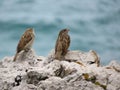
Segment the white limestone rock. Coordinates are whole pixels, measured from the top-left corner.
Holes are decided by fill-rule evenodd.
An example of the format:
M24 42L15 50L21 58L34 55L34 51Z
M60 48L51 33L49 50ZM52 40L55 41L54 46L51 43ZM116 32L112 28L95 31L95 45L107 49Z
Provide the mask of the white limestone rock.
M48 56L49 57L37 56L34 51L35 50L31 50L27 52L26 51L23 57L23 53L19 54L18 58L15 63L14 61L13 63L13 57L7 57L3 58L0 62L0 90L119 90L120 88L120 65L119 63L115 61L111 61L110 64L109 64L105 66L101 66L100 63L99 57L95 51L91 50L89 52L73 51L68 51L67 55L65 56L65 60L60 60L62 61L56 60L54 60L54 50L52 50Z

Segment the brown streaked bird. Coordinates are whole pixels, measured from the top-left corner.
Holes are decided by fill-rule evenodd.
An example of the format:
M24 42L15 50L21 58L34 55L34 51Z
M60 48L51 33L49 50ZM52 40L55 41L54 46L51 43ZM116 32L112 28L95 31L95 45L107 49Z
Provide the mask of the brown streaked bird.
M69 29L64 29L60 31L56 42L55 49L55 59L61 60L62 58L63 60L68 51L68 49L70 45L70 36L68 35Z
M20 52L24 50L25 51L27 52L28 51L31 49L35 36L33 28L28 28L21 37L17 47L16 53L14 58L13 61L16 61L17 57Z

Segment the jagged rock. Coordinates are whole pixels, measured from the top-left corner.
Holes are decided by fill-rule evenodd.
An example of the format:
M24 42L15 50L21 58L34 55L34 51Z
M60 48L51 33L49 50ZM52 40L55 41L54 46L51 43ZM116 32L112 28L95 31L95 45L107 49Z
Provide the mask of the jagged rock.
M9 82L5 81L0 81L0 90L12 90L13 86L12 87L12 83L11 83L8 81Z
M13 63L13 57L7 57L3 58L0 62L0 90L119 90L120 88L120 64L114 61L110 62L111 63L105 66L100 65L100 61L99 57L95 51L91 50L89 52L73 51L68 51L67 55L65 56L65 60L60 60L62 61L56 60L54 60L54 50L52 50L48 56L49 57L37 56L34 51L35 50L30 50L26 53L25 51L24 57L22 54L24 53L19 54L18 58L15 63L14 61Z
M15 78L15 83L14 81L13 86L19 86L21 81L22 81L22 77L19 75L18 74Z
M59 77L50 77L50 78L44 81L41 81L39 84L38 90L62 90L63 87L66 87L67 83L62 79Z
M41 80L45 80L49 77L47 76L43 73L39 73L35 71L31 71L27 73L27 77L26 80L27 84L32 84L37 85Z

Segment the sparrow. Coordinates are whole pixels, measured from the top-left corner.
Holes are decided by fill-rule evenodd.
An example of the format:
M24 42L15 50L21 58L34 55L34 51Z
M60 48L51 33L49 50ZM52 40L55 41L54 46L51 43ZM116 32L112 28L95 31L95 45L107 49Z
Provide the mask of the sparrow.
M31 48L33 44L35 36L33 28L28 28L21 37L17 46L16 53L14 58L13 61L16 61L18 55L21 51L28 52Z
M63 60L68 51L68 49L70 45L70 35L69 37L68 32L71 30L67 29L64 29L60 31L58 35L58 36L55 47L55 59L61 60L62 58Z

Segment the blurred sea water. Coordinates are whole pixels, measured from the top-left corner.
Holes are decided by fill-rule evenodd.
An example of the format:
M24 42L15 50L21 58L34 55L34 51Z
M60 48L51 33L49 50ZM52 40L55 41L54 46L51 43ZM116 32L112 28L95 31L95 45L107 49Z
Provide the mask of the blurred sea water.
M47 56L52 49L54 48L57 37L58 34L60 30L64 28L68 28L70 29L71 43L70 50L79 50L84 51L86 52L90 50L94 50L99 54L102 64L106 64L110 62L110 60L116 60L120 61L120 0L58 0L6 0L0 0L0 59L1 59L6 56L13 56L15 53L17 44L21 36L27 28L32 27L35 29L36 36L35 41L33 47L35 50L37 55Z

